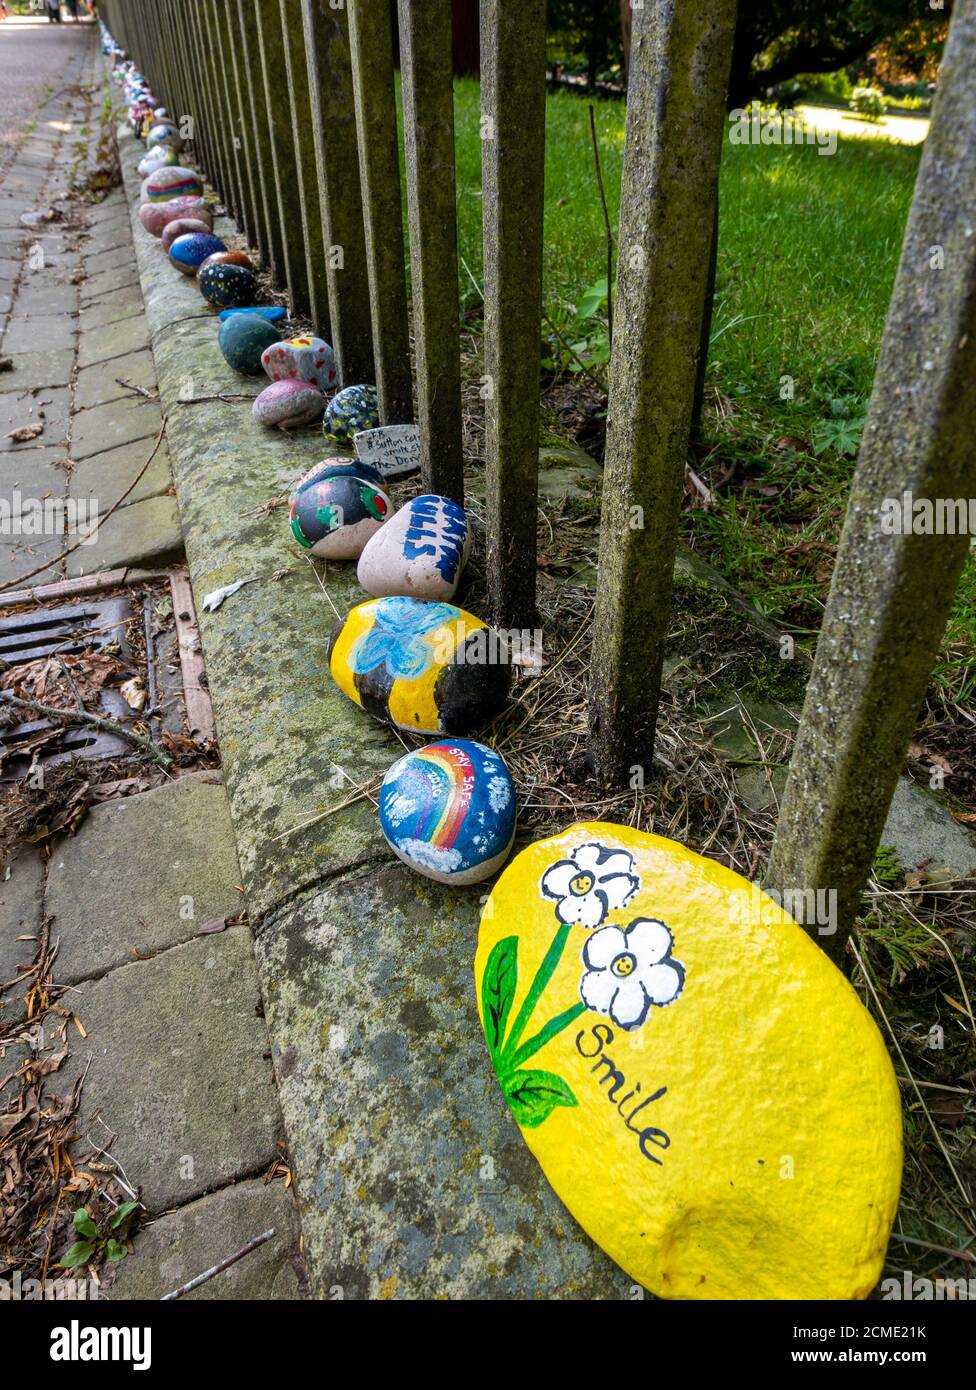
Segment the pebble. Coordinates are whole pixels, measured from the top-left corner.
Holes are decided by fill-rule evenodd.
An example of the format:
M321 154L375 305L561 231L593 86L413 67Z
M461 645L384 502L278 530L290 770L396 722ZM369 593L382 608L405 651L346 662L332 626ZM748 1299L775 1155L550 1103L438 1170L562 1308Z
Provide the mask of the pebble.
M172 263L184 274L190 276L195 275L204 262L225 247L225 243L210 232L190 232L177 237L173 240L169 248L169 256Z
M162 167L151 174L143 181L141 188L142 202L147 203L159 203L192 196L202 196L203 192L202 180L195 172L179 165Z
M140 175L145 178L161 167L172 166L178 164L178 156L176 151L168 146L157 146L139 161L137 168Z
M880 1031L850 985L820 947L755 884L678 843L617 824L588 822L532 844L510 862L487 899L480 925L474 980L489 1052L504 1097L528 1145L559 1198L593 1240L638 1284L662 1299L848 1301L867 1297L881 1273L901 1182L902 1123L897 1081Z
M379 423L378 398L375 385L353 385L345 388L337 393L330 402L323 422L323 433L328 441L341 447L351 447L353 436L356 432L376 427Z
M335 355L330 345L320 338L308 335L301 335L281 342L268 349L261 361L267 375L273 381L288 379L310 382L323 391L329 391L335 386L338 376Z
M168 251L174 241L179 237L186 234L197 232L208 233L212 231L212 216L207 209L201 208L196 216L190 217L177 218L169 222L163 229L161 236L162 247Z
M459 886L481 882L500 869L510 851L516 830L516 802L514 784L501 756L476 741L458 739L431 744L401 757L388 769L379 792L379 816L382 832L396 856L421 875L436 881Z
M245 252L225 249L211 254L204 263L204 265L237 265L253 271L253 262ZM203 270L203 264L199 269Z
M200 217L205 220L204 214L210 215L201 197L183 197L161 204L143 203L139 209L139 218L146 231L157 237L161 236L164 229L169 223L179 218L190 217Z
M309 470L302 478L291 495L290 524L293 536L302 547L318 558L337 560L358 559L366 543L384 524L392 510L389 497L372 481L344 465L342 461L326 459Z
M499 714L507 697L512 673L501 639L478 618L451 604L404 597L374 598L355 607L331 635L328 650L330 672L337 685L353 701L377 717L413 733L467 735Z
M272 322L282 321L286 316L286 309L280 306L272 305L268 306L246 306L232 307L221 311L219 317L221 321L225 321L230 317L241 314L253 314L264 318Z
M262 390L253 402L252 413L256 422L269 427L296 428L319 420L326 401L321 392L309 384L292 381L282 381L270 384Z
M147 147L151 150L160 146L167 146L178 152L183 148L183 140L177 126L166 121L158 123L151 128L146 138ZM157 113L153 112L154 119Z
M255 274L244 266L218 264L202 269L199 275L198 282L201 293L208 302L220 308L231 306L239 306L249 303L254 297L258 287Z
M261 355L265 349L279 338L278 330L265 318L256 314L241 313L221 322L218 337L219 346L225 359L234 370L245 375L259 375L262 369Z
M454 597L470 548L470 534L463 508L449 498L432 494L416 497L399 509L382 532L372 538L362 553L358 568L358 581L367 592L376 596L405 595L434 600L448 600Z

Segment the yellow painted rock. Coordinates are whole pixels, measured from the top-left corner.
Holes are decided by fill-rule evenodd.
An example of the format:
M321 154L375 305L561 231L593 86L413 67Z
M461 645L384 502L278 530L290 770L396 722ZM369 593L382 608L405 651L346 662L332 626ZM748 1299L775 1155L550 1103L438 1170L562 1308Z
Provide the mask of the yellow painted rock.
M614 824L581 824L521 852L501 875L483 912L475 967L479 1006L498 1079L526 1141L556 1192L590 1236L635 1280L659 1296L688 1299L846 1299L866 1297L878 1280L899 1193L902 1121L894 1073L881 1036L849 984L818 946L768 897L737 874L668 840Z
M511 672L507 650L496 633L473 615L449 603L405 597L383 597L357 605L331 635L328 651L331 674L343 693L372 714L411 732L466 734L498 714L508 694Z

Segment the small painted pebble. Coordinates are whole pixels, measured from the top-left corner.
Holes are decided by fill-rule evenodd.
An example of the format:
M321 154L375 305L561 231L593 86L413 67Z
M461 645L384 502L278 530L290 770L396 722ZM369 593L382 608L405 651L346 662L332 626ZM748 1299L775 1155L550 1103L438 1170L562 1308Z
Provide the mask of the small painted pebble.
M257 282L253 272L244 266L219 264L207 267L200 272L198 282L201 293L211 304L221 308L249 303L254 297L257 287Z
M269 384L255 399L252 408L253 417L259 423L268 427L295 428L314 422L320 418L325 404L325 397L311 384L292 381L282 381Z
M262 359L262 364L266 373L272 381L289 379L310 382L323 391L332 390L338 377L335 355L330 345L320 338L308 335L301 335L277 344L267 350Z
M171 244L169 250L170 261L183 273L189 276L195 275L203 262L225 248L225 243L210 232L193 232L177 237Z
M183 147L183 140L177 127L169 122L160 122L151 128L146 139L147 148L151 149L161 146L167 146L179 152Z
M451 604L403 597L385 597L357 605L331 634L328 651L330 672L337 685L353 701L378 718L415 733L464 735L493 719L504 705L510 685L511 667L504 639L473 615Z
M182 217L196 217L207 211L202 198L194 196L175 199L161 204L143 203L139 209L139 218L145 230L153 236L159 237L164 229L170 222Z
M178 165L178 154L172 147L162 145L155 147L139 161L137 168L138 172L142 178L146 178L154 172L163 167Z
M151 174L144 180L141 188L142 202L147 203L160 203L191 196L202 196L203 190L202 181L196 173L179 165L162 167Z
M463 508L449 498L433 494L416 497L399 509L381 533L373 537L362 553L358 569L358 581L366 591L376 596L407 595L420 598L448 600L453 597L468 555L470 535Z
M219 317L222 322L233 316L243 314L253 314L266 319L271 322L277 322L286 318L286 310L281 306L272 305L268 306L252 306L231 307L221 311Z
M501 868L510 851L516 829L516 801L513 781L501 756L481 743L457 739L429 744L400 758L388 769L379 792L379 818L382 831L396 857L423 876L442 882L460 886L480 882Z
M253 271L253 262L246 253L239 251L225 250L213 252L200 267L201 272L206 265L237 265Z
M218 336L219 345L224 358L234 370L246 375L256 375L261 373L261 355L264 350L279 339L278 329L266 319L256 314L237 314L221 323Z
M357 432L353 438L353 444L358 457L376 465L387 480L402 479L420 470L420 440L418 427L413 424L394 424Z
M168 251L177 238L192 233L210 233L212 229L212 217L208 210L201 208L197 216L177 218L167 224L163 229L160 240L164 249Z
M330 402L323 422L323 433L328 441L342 447L351 447L353 436L356 432L376 427L379 423L378 398L375 385L354 385L339 391Z
M373 481L326 460L307 471L291 495L290 522L292 534L302 547L318 558L337 560L351 560L359 557L366 543L383 525L392 509L389 497Z

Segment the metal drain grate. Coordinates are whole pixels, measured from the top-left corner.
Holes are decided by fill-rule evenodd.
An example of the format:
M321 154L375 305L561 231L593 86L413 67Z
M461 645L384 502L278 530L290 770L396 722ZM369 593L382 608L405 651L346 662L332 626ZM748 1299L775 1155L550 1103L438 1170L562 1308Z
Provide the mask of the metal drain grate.
M128 598L113 598L48 608L37 608L0 620L0 661L12 667L43 658L99 651L118 643L120 660L129 660L131 653L126 637L126 623L135 615ZM83 726L58 726L41 715L5 730L0 735L0 751L9 749L0 768L0 784L21 779L38 765L51 766L78 756L94 760L131 754L131 745L113 733ZM133 712L117 690L101 690L96 712L118 722L130 722ZM35 754L30 748L21 753L16 750L17 743L54 726L60 732Z

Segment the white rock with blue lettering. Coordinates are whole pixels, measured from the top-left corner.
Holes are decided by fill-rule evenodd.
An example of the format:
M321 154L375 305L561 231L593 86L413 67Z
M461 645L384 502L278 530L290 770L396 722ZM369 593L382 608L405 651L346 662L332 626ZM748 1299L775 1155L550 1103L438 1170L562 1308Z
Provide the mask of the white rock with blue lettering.
M407 596L420 599L445 601L453 598L470 549L470 532L463 507L448 498L438 495L422 495L405 504L367 543L360 558L357 574L360 585L374 597Z

